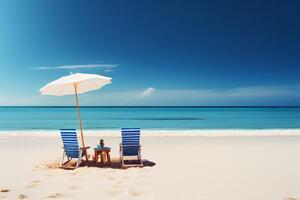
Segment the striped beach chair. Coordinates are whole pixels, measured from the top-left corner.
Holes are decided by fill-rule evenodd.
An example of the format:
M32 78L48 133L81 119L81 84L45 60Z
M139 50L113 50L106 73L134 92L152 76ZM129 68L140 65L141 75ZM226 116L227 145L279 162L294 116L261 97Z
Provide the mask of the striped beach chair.
M139 166L143 166L143 164L141 156L140 134L140 128L123 128L121 129L122 135L122 142L120 145L120 158L122 166L122 167ZM126 161L135 161L133 162L128 162L131 164L127 164Z
M63 143L63 153L60 164L61 167L73 159L77 159L77 163L75 168L79 167L80 164L82 160L82 157L87 153L86 150L90 147L81 148L79 147L77 138L77 134L76 129L60 129L61 138ZM65 159L65 158L67 158L66 162Z

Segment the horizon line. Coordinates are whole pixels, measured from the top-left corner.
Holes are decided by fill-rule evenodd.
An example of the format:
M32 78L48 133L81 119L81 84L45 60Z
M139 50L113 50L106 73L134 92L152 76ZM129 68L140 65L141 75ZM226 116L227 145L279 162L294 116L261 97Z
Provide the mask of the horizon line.
M292 106L264 106L266 105L258 106L249 106L245 105L247 106L79 106L82 108L125 108L300 108L300 105ZM35 106L29 105L28 106L24 105L10 105L6 106L4 105L0 105L0 108L7 107L12 107L27 108L25 107L40 108L76 108L76 105L72 106L68 106L60 105L56 106L46 105Z

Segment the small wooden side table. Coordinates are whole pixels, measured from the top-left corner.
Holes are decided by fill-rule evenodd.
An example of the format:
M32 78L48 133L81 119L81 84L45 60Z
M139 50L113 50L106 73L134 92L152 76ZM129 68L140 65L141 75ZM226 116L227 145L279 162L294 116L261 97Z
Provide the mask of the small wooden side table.
M96 162L97 163L99 159L99 154L100 156L100 160L101 158L100 163L102 164L111 165L110 155L110 151L111 149L107 147L102 147L98 148L99 147L95 148L94 149L94 163L96 166ZM106 161L104 164L105 159Z

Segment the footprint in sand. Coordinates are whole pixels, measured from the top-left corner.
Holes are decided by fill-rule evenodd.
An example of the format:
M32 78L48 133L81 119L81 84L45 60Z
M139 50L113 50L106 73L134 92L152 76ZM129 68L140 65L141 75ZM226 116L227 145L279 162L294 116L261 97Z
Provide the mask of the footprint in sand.
M35 180L33 181L27 186L25 187L29 189L34 187L40 184L41 182L42 181Z
M109 195L112 196L116 196L121 194L123 192L121 190L116 189L108 191Z
M58 198L64 196L60 193L56 193L51 195L50 195L46 198L53 199Z
M26 199L26 195L22 194L20 194L18 198L19 199Z
M37 180L33 180L32 183L40 183L42 181Z
M130 189L129 194L130 192L130 196L135 197L137 197L141 195L142 194L138 191L134 189Z
M78 186L72 185L68 188L71 190L77 190L78 188Z

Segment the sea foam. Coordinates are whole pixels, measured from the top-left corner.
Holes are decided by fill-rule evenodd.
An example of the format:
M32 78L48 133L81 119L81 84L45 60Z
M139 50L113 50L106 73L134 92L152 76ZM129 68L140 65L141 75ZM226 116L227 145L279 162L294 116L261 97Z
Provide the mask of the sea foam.
M142 137L269 137L292 136L300 136L300 129L212 129L182 130L141 130ZM10 130L12 131L0 131L0 138L22 138L26 137L43 138L53 138L60 137L59 130L14 130L16 131ZM87 137L120 137L120 130L102 130L84 130L84 135Z

